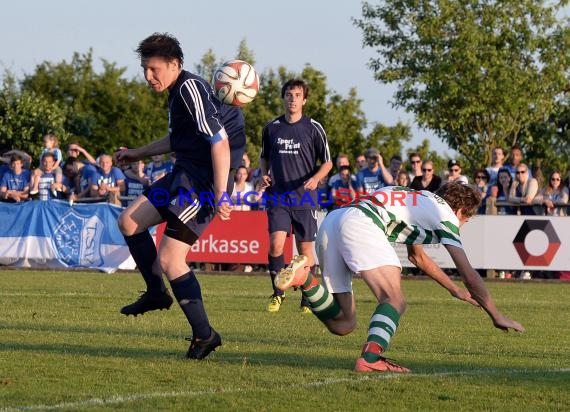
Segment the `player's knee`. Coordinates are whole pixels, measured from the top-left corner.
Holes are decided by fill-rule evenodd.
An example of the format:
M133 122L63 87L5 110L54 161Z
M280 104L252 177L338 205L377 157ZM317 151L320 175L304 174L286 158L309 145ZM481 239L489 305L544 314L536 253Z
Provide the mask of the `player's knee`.
M272 245L274 244L270 245L270 252L269 252L271 256L279 256L283 254L284 253L284 249L283 246L279 245Z
M344 336L349 334L355 330L357 324L355 319L352 319L338 323L331 324L327 324L327 327L331 333L340 336Z
M122 234L126 236L130 236L134 234L134 230L130 229L132 228L131 221L130 217L124 212L119 215L117 223L120 230Z
M166 274L171 273L171 266L173 262L172 257L167 253L162 252L158 254L158 262L160 266L161 271Z

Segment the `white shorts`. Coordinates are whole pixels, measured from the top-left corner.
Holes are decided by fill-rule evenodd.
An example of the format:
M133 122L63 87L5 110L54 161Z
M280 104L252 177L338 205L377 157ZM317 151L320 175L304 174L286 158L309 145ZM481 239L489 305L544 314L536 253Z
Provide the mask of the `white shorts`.
M319 229L316 240L316 251L323 276L323 281L328 291L332 293L352 292L352 278L355 273L384 266L391 266L402 267L396 252L388 240L386 234L368 217L361 211L354 207L345 207L330 212L323 221Z

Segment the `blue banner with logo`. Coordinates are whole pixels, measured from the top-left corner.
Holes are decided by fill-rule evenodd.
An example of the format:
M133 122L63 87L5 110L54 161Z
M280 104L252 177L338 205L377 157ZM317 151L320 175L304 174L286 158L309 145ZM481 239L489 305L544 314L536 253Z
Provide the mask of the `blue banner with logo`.
M127 246L117 226L117 218L123 209L108 203L84 204L71 204L61 201L51 200L49 201L34 201L18 203L0 203L0 264L17 267L40 268L82 268L97 269L109 273L119 269L133 269L134 265Z

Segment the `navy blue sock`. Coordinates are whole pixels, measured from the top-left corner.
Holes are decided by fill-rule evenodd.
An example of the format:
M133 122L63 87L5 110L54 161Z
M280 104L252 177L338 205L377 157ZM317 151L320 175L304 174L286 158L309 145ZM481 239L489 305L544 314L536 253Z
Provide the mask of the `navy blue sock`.
M269 270L271 278L271 282L274 293L274 295L284 295L283 291L277 289L274 285L274 281L277 274L281 269L285 267L284 254L276 257L270 255L268 256L269 264Z
M203 303L200 285L192 270L182 276L170 281L173 293L186 317L192 329L193 338L208 339L211 333L211 329Z
M124 236L124 238L132 256L138 268L142 275L147 287L147 291L152 294L164 293L167 290L163 280L162 274L157 274L153 273L152 268L153 264L157 257L157 252L156 247L148 230L131 236Z

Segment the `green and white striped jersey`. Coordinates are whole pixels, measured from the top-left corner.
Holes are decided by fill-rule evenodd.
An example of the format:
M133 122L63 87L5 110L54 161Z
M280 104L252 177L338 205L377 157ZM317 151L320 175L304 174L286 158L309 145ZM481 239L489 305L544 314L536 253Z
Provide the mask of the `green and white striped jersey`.
M389 186L376 191L369 198L357 200L347 207L356 207L362 211L377 225L385 232L390 242L409 244L435 244L439 243L462 247L459 230L459 222L457 217L445 200L429 191L418 191L407 187Z

